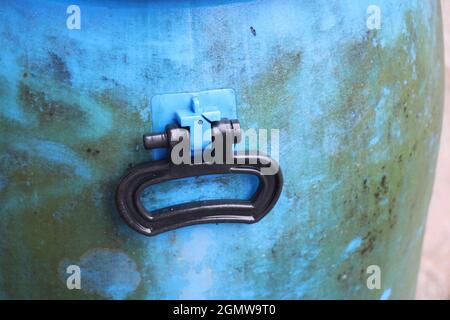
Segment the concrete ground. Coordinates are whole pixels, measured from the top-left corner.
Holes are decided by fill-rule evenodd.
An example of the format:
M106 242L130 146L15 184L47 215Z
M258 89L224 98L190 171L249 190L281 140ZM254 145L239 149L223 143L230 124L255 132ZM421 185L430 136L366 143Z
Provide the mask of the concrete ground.
M419 278L416 296L419 299L445 299L450 300L450 0L441 0L443 12L444 26L444 32L446 51L445 55L446 59L446 98L442 136L441 137L441 143L433 194L429 210L429 215L425 234Z

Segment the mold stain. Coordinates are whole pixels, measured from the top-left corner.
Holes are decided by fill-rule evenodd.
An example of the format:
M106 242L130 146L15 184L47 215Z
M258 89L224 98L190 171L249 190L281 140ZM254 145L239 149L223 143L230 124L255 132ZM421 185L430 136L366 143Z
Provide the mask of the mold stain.
M57 53L53 52L48 52L50 62L49 66L53 73L56 80L69 83L71 82L71 75L67 67L65 62Z
M58 277L58 266L62 258L75 261L92 247L113 247L125 251L136 263L136 270L140 270L144 244L141 238L123 224L116 212L113 197L116 183L130 162L139 163L149 158L145 151L136 149L139 138L150 124L142 121L138 109L116 93L109 91L85 91L74 88L67 82L60 83L62 76L66 77L62 61L55 57L55 63L62 68L57 75L52 69L46 74L35 75L24 66L25 78L19 82L17 99L29 119L33 119L35 126L21 127L0 116L0 125L2 129L0 167L4 183L1 194L0 229L2 236L0 262L2 273L9 276L2 279L2 288L8 298L40 298L44 297L65 298L99 298L112 297L107 294L93 290L81 293L76 290L65 290L65 281ZM133 290L127 291L127 297L138 297L143 294L141 282ZM146 279L151 282L151 274L147 273ZM135 141L129 137L137 137Z
M242 96L243 103L247 106L240 109L241 122L249 127L272 128L274 127L273 119L277 119L276 127L281 128L287 128L289 125L289 115L294 114L293 104L295 97L289 94L287 87L289 80L299 72L301 64L301 52L293 52L285 51L280 48L274 48L276 58L272 61L267 71L260 75L254 83L249 87L243 89ZM280 108L284 109L284 113L280 116L279 112Z
M394 277L398 269L389 267L397 262L399 253L410 247L408 241L395 238L399 234L410 235L426 213L426 208L415 203L428 203L435 160L430 158L429 142L440 130L442 95L442 74L438 68L430 74L429 68L442 59L442 50L427 46L429 34L439 29L439 18L430 30L419 12L408 11L404 17L406 31L396 39L381 46L378 32L368 32L362 40L346 44L341 54L342 64L347 70L334 70L340 80L339 93L327 111L313 124L315 145L323 145L323 140L329 135L327 123L337 124L344 130L333 138L338 146L327 162L330 171L324 182L341 181L338 195L330 194L332 207L329 211L333 216L320 218L315 212L300 224L294 212L307 206L311 210L322 207L314 193L302 194L291 181L301 181L303 177L291 172L283 192L286 196L282 201L292 203L286 210L292 214L287 214L272 248L266 254L270 259L269 273L261 280L256 276L245 280L259 288L269 288L269 283L278 283L266 292L267 297L283 297L283 285L294 277L308 289L289 295L302 298L319 296L320 280L334 279L337 290L348 293L349 298L367 297L378 298L375 293L366 291L366 267L376 260L382 270L392 270L385 278ZM287 128L292 135L295 131L279 112L281 104L286 115L295 115L294 98L286 89L295 76L301 72L301 54L285 52L249 87L242 92L244 104L252 107L240 109L240 117L247 123L270 128L275 117L281 128ZM337 265L338 254L347 243L336 242L336 238L323 236L331 230L340 231L338 238L350 242L352 234L362 234L361 241L350 258ZM417 242L413 252L408 253L405 263L419 257L420 247ZM402 273L403 283L415 284L415 273ZM297 249L308 246L312 249L304 253ZM242 248L242 256L253 255ZM411 47L415 47L416 55L411 57ZM315 282L311 284L311 275L316 275ZM403 291L413 292L405 285ZM433 158L438 149L434 145ZM247 259L254 263L258 258ZM326 270L318 266L327 266Z
M410 235L416 224L422 219L427 209L415 207L415 203L428 203L431 189L430 167L434 168L435 161L429 157L428 142L440 129L440 125L442 98L441 75L438 71L431 77L428 69L437 61L441 61L441 51L425 45L428 35L420 14L409 11L405 16L406 30L393 44L387 44L383 47L372 43L380 36L376 33L368 33L363 41L348 45L344 58L351 69L349 73L352 77L344 80L340 90L343 94L339 105L323 121L336 121L346 128L346 134L342 136L339 143L343 146L330 162L335 179L343 179L345 183L342 190L346 201L335 204L335 213L342 213L345 220L346 233L367 230L359 251L361 266L369 265L371 261L379 261L382 269L396 263L397 255L409 245L407 241L397 242L393 237L397 234ZM341 264L339 272L348 274L349 263ZM410 283L416 282L412 273L404 276ZM372 107L381 101L386 106L380 110ZM414 58L410 55L411 47L415 47L416 53ZM431 101L420 92L430 92ZM416 256L416 260L421 246L415 246ZM364 280L365 274L359 276ZM432 156L436 155L435 148ZM347 282L340 282L345 286ZM359 294L355 291L355 298Z
M41 122L58 121L65 121L73 118L82 119L84 113L75 105L68 105L61 101L49 99L45 92L39 90L35 90L32 86L24 82L19 82L19 91L20 99L25 107L27 107L30 113L37 114Z

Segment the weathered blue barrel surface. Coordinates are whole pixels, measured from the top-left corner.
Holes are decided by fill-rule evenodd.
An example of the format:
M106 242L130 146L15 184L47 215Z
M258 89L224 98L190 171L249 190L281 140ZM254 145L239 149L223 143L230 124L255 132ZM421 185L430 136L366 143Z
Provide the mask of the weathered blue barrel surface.
M406 0L278 1L76 1L81 11L81 29L67 29L67 1L46 1L2 0L0 10L0 298L22 298L275 298L371 298L413 298L422 240L438 148L442 115L443 51L439 1ZM274 209L261 221L251 225L233 224L196 225L148 238L133 231L119 218L114 203L114 189L125 168L150 159L149 153L140 147L142 134L152 130L150 101L155 94L198 91L231 87L236 93L238 117L243 128L280 128L280 162L285 181L281 197ZM196 199L215 194L215 188L239 198L248 191L243 184L221 179L203 182L158 190L163 200ZM68 290L66 267L77 264L81 269L81 290ZM367 268L374 264L381 268L381 289L367 288ZM377 5L381 10L381 29L368 28L368 6Z

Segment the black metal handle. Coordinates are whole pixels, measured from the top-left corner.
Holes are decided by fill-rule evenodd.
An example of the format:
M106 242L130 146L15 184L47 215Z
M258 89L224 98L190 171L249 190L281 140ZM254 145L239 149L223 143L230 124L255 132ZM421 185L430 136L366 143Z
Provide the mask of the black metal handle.
M233 164L184 164L176 165L168 160L156 161L144 163L130 169L122 178L116 190L116 204L119 212L128 225L137 231L145 235L152 236L171 230L195 224L214 223L254 223L260 220L273 208L281 193L283 181L281 172L274 160L267 156L259 155L235 155ZM149 186L174 179L215 174L230 174L233 173L251 174L259 177L259 186L256 192L250 200L217 200L199 201L167 207L150 212L145 209L140 200L143 190ZM264 168L277 166L277 173L270 175L265 175L260 171Z

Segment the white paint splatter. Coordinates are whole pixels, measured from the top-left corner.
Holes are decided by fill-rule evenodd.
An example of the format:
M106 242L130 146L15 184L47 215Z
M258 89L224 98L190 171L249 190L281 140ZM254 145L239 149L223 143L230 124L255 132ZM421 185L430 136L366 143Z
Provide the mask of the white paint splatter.
M352 240L351 240L344 251L343 256L345 258L346 258L351 254L357 250L361 245L363 243L363 239L361 237L357 237Z
M60 263L60 269L61 275L64 279L66 276L65 272L67 264L75 264L79 266L81 270L81 289L89 293L97 294L110 299L123 299L136 290L141 281L141 276L137 269L137 265L126 253L119 251L101 248L97 248L89 251L82 256L78 262L73 263L66 260Z
M385 290L382 294L380 298L380 300L388 300L391 295L392 291L392 290L393 289L389 288Z

